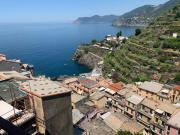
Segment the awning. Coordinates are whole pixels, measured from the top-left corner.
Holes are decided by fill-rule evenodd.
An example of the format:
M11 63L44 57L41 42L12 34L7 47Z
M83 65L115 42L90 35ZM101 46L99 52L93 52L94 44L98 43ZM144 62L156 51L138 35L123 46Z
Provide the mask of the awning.
M23 111L13 108L13 106L11 106L11 105L7 103L2 100L0 100L0 109L1 107L0 112L0 116L5 119L7 119L5 120L9 119L15 115L20 113Z

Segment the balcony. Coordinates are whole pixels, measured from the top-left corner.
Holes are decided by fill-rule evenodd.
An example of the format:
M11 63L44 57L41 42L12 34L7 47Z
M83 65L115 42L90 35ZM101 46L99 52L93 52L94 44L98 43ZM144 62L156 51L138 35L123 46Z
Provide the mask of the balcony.
M162 133L158 132L161 130L162 132L164 130L164 126L160 125L157 123L155 123L151 121L150 124L150 130L154 133L158 135L162 135ZM157 130L158 128L159 130ZM156 128L153 128L154 127Z
M151 119L152 118L152 114L144 110L140 109L139 108L138 112L146 116Z
M150 126L149 122L146 121L141 118L142 117L137 116L137 121L147 127L149 127Z
M169 117L162 114L155 113L155 115L154 116L158 118L164 122L166 123L168 121Z

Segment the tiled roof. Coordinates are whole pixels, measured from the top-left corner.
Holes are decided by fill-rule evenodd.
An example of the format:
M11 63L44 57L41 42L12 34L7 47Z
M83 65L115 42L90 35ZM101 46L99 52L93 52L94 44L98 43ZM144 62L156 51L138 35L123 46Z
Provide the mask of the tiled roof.
M132 133L136 133L141 132L144 128L145 127L135 121L128 121L130 122L126 122L121 126L121 130L124 131L130 131Z
M172 88L175 90L180 90L180 85L177 85Z
M98 100L102 98L103 96L104 98L104 94L100 92L97 92L93 93L90 97L91 100Z
M84 87L90 89L96 86L97 82L93 80L88 79L85 77L79 77L78 80Z
M122 89L123 89L124 85L120 82L118 83L114 83L108 86L108 88L116 92L117 92Z

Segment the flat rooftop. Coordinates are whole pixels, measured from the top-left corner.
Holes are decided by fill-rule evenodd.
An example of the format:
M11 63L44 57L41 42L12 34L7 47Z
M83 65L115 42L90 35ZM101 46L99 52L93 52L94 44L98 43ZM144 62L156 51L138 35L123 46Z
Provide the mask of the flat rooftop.
M147 81L143 82L143 83L139 85L139 88L144 90L147 91L154 93L158 93L163 87L163 84L162 84L155 82L150 82Z
M63 86L62 85L61 83L55 82L48 79L44 77L37 77L39 78L34 78L31 80L27 80L23 82L18 82L19 84L21 89L27 92L37 96L40 97L44 97L56 95L61 94L67 93L71 92L71 91Z
M74 93L71 94L71 99L72 103L76 103L86 98L86 96L84 96Z
M127 98L127 102L128 101L136 105L142 102L144 98L145 97L142 97L136 94L132 95L131 97Z

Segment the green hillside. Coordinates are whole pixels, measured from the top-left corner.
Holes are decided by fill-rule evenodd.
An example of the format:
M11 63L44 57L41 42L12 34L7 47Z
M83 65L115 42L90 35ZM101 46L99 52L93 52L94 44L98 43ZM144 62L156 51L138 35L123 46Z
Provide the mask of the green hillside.
M115 78L118 82L120 80L126 82L150 80L154 74L158 75L161 81L166 82L178 77L180 70L180 37L173 38L173 33L178 33L178 36L180 36L180 5L175 6L169 13L159 17L147 27L141 30L142 31L140 35L132 37L114 51L111 53L106 55L104 59L104 66L103 71L105 76L107 76L113 72L116 73Z
M114 27L115 26L128 25L132 26L141 25L146 25L150 23L148 22L151 22L155 17L156 19L156 17L169 12L169 10L173 8L175 5L180 4L180 0L169 0L169 1L163 4L157 6L149 5L145 5L141 7L135 9L129 12L124 14L118 18L118 19L113 22Z

